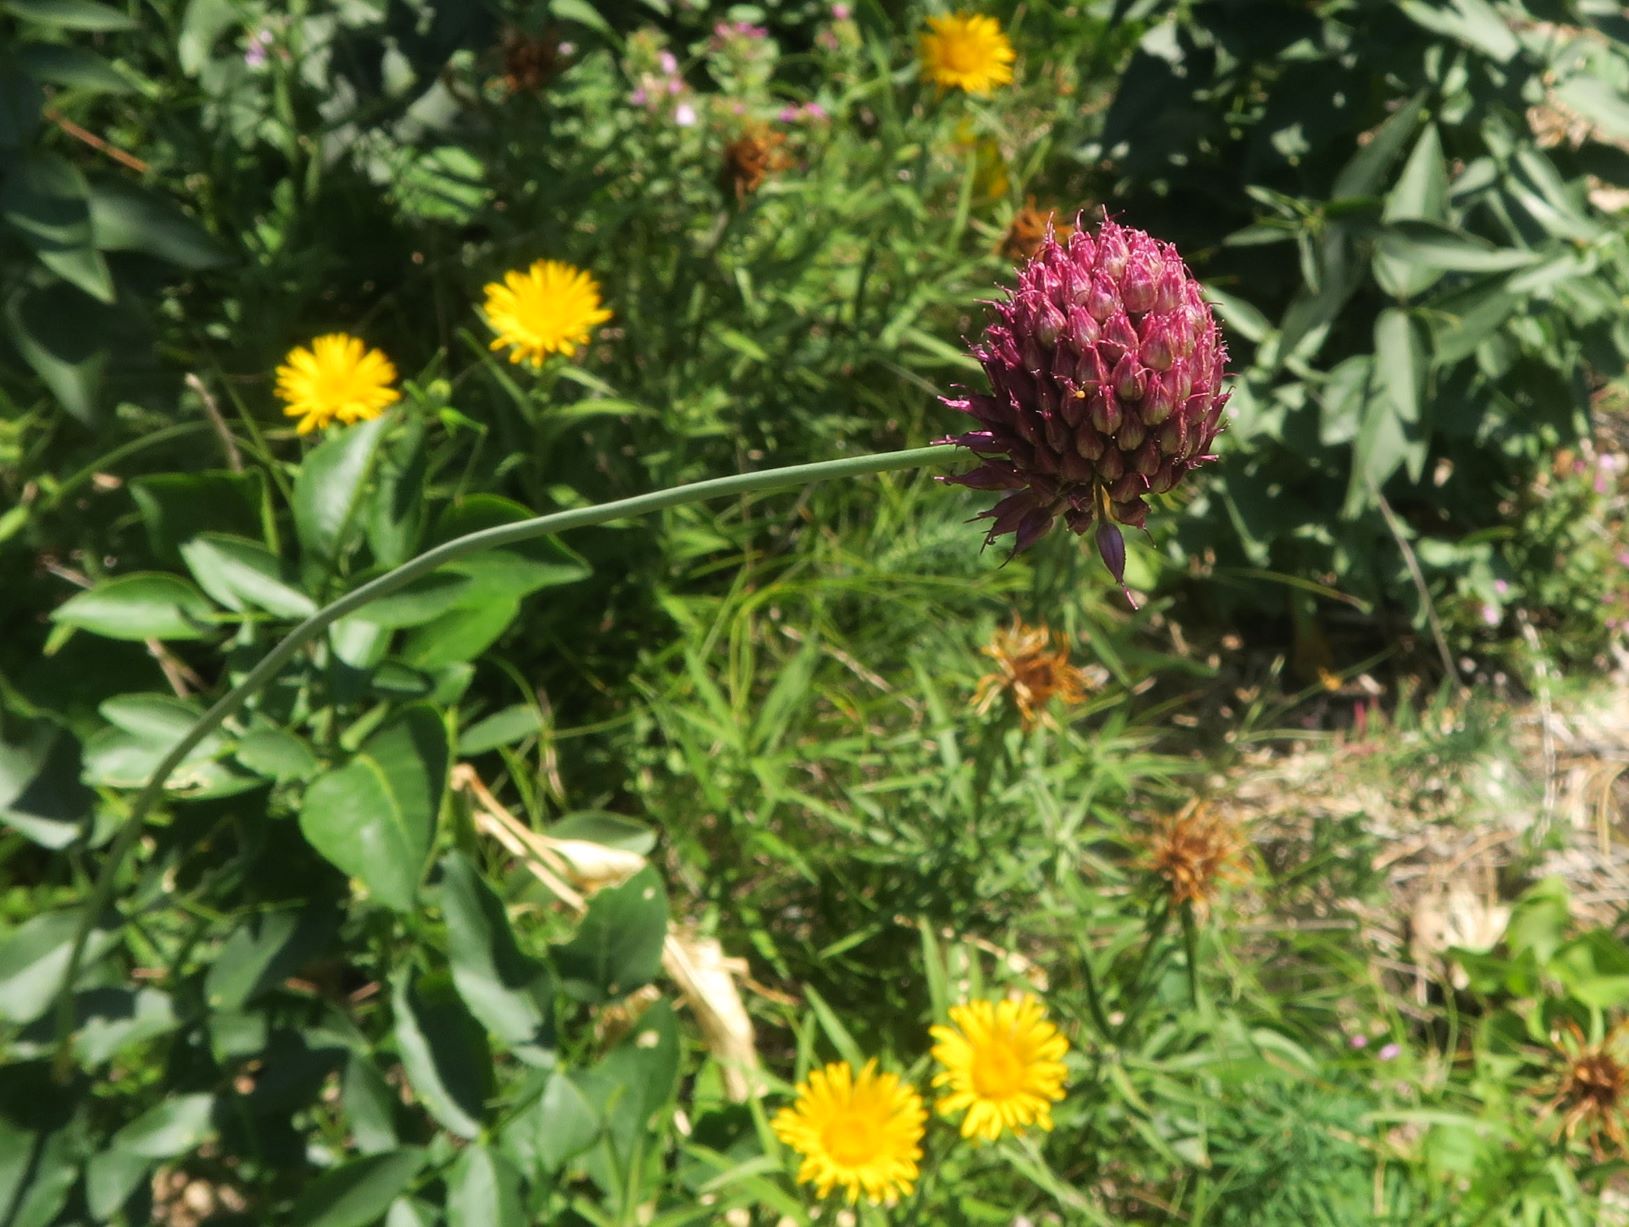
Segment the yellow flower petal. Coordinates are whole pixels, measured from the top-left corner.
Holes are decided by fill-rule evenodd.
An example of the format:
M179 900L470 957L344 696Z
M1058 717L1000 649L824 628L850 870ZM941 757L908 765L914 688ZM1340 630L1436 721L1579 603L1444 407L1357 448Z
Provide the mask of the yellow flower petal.
M538 367L551 353L572 354L579 345L587 344L592 328L610 319L612 313L603 307L598 283L588 273L558 261L538 260L527 269L506 271L502 281L486 284L484 313L496 336L489 347L495 351L510 350L511 363L526 361Z
M316 337L308 347L295 347L277 369L276 395L285 402L284 415L298 419L297 433L306 434L337 421L347 424L375 418L400 399L400 394L392 385L398 376L393 365L380 350L368 350L360 339L338 332Z
M969 93L984 94L1013 80L1012 67L1016 53L997 21L992 17L974 14L953 14L928 18L929 30L920 36L920 59L925 76L943 88L957 88Z
M962 1137L996 1141L1004 1131L1017 1132L1031 1125L1048 1132L1052 1127L1051 1105L1064 1097L1066 1041L1035 998L1027 994L1019 1000L975 1001L949 1009L951 1026L937 1025L929 1029L935 1042L931 1055L944 1069L933 1078L933 1086L947 1089L935 1105L942 1117L965 1113L960 1128Z
M926 1112L919 1094L893 1073L880 1073L872 1060L856 1076L847 1062L837 1062L812 1072L798 1088L795 1104L780 1110L770 1124L779 1139L803 1157L796 1176L799 1183L814 1184L817 1195L824 1198L840 1186L851 1205L863 1195L871 1204L891 1203L910 1193L918 1177Z

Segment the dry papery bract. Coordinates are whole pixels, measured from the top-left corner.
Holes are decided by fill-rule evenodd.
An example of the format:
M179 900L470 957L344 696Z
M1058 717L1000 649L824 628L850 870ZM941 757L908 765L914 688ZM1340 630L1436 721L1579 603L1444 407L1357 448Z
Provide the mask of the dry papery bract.
M716 939L685 933L674 924L664 939L661 965L694 1015L710 1053L719 1062L727 1095L739 1102L762 1095L764 1086L753 1026L738 987L748 971L744 960L727 957ZM534 831L502 807L469 764L458 764L451 773L453 787L469 794L474 804L476 830L499 843L549 889L567 908L580 916L594 891L627 879L646 865L644 856L575 840L558 840ZM657 998L648 990L618 1005L602 1023L602 1033L610 1034L633 1025L642 1009Z

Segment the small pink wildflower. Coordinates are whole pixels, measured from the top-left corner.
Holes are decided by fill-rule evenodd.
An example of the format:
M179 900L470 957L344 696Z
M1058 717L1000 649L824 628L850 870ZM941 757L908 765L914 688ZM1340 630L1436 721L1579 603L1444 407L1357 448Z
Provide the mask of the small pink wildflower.
M273 41L271 33L265 30L257 30L250 35L243 57L244 62L249 68L262 68L268 60L268 51Z

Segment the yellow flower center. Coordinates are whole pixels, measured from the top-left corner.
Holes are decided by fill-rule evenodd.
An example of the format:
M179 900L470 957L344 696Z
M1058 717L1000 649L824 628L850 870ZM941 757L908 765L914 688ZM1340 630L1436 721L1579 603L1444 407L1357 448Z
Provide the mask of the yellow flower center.
M286 402L285 415L300 419L297 429L302 434L337 421L345 423L370 420L401 398L391 385L396 379L395 368L381 351L367 349L360 339L339 333L316 337L308 347L298 347L288 353L284 364L277 368L277 395Z
M985 69L988 58L986 45L967 37L950 36L943 41L941 53L944 66L954 72L971 73Z
M972 1063L971 1076L974 1089L979 1096L992 1099L1004 1099L1023 1089L1028 1067L1006 1042L992 1041L979 1048Z
M502 281L486 285L485 313L497 337L490 343L493 350L509 349L511 361L540 365L551 353L570 355L589 341L591 329L611 318L611 312L602 306L598 284L586 272L556 261L539 260L527 269L507 272Z
M864 1114L849 1112L836 1115L821 1131L821 1143L831 1161L838 1167L857 1168L875 1160L884 1147L875 1112Z

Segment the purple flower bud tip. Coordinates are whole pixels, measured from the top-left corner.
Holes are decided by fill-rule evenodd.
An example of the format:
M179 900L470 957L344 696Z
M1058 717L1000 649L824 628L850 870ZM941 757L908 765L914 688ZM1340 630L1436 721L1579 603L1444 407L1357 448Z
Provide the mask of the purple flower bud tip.
M1144 495L1172 490L1190 470L1215 458L1210 449L1224 424L1226 348L1210 308L1175 247L1105 218L1094 236L1078 225L1063 244L1049 232L1036 256L1019 270L1017 288L995 310L997 318L970 348L990 383L990 394L945 402L976 417L982 430L949 439L987 458L1005 458L1000 489L1016 490L988 514L987 544L1011 532L1017 552L1029 546L1059 514L1076 534L1099 523L1099 552L1123 586L1124 544L1109 520L1141 528L1146 514ZM992 480L988 466L974 482Z
M1137 610L1137 604L1129 589L1124 583L1125 549L1123 536L1118 526L1103 517L1098 524L1095 537L1100 556L1124 595L1132 610Z

